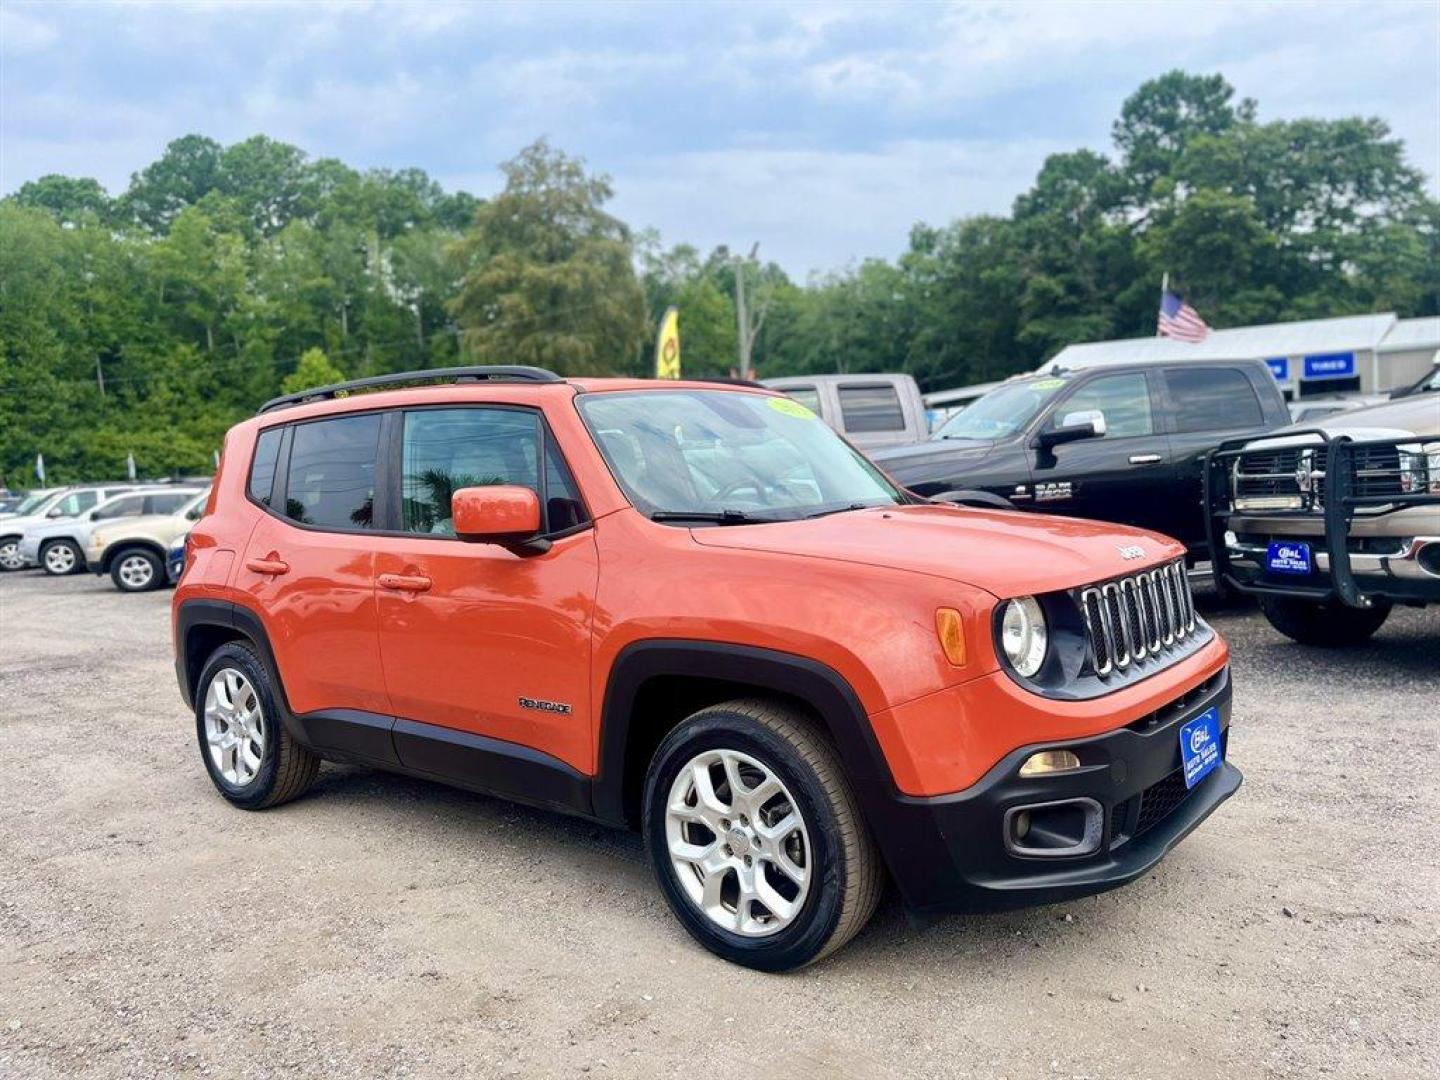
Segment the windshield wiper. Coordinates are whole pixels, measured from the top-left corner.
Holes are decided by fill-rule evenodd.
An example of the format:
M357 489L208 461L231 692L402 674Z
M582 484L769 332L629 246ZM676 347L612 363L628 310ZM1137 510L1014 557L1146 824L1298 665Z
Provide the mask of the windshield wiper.
M804 516L804 520L809 520L840 513L872 508L868 504L853 503L849 505L829 508L810 513Z
M735 525L765 523L775 523L791 519L752 516L742 511L734 510L723 510L718 512L702 511L656 511L650 515L650 520L658 522L684 522L688 521L726 525Z

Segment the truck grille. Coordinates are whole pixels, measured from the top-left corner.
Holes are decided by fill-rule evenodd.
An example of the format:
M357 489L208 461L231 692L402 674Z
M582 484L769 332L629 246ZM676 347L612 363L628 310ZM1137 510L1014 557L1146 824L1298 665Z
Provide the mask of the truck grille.
M1292 509L1320 509L1323 505L1323 491L1329 455L1326 445L1248 451L1237 456L1232 473L1234 509L1245 511ZM1346 460L1352 463L1351 492L1359 497L1402 495L1402 474L1398 449L1393 445L1361 445L1354 446Z
M1128 669L1134 664L1178 648L1195 630L1195 609L1183 558L1160 567L1083 589L1080 595L1091 662L1096 674L1102 677Z

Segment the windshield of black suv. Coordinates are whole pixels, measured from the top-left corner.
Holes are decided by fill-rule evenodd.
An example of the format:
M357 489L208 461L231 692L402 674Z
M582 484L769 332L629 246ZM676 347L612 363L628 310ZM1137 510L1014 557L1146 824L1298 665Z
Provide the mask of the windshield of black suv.
M932 439L967 439L991 441L1002 439L1022 429L1067 385L1068 379L1064 377L1050 376L1024 379L1006 383L980 398L950 418L931 435Z
M656 520L732 524L805 518L861 507L899 504L907 498L872 464L846 444L814 412L790 398L741 392L676 389L608 392L580 395L579 409L615 478L635 506Z

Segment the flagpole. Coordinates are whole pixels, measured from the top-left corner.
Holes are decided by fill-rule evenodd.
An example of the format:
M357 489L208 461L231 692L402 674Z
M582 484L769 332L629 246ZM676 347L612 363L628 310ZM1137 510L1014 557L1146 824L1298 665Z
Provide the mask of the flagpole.
M1165 296L1168 291L1168 271L1162 272L1162 287L1160 301L1160 309L1163 310ZM1156 336L1161 338L1162 335L1158 319L1157 322Z

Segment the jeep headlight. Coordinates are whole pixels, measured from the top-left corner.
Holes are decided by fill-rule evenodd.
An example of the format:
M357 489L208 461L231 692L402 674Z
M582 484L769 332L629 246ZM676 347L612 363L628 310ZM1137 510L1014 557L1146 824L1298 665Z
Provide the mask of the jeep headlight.
M1400 480L1402 492L1409 494L1440 494L1440 442L1428 442L1423 444L1405 444L1399 447L1400 459Z
M1001 646L1008 660L1017 673L1026 678L1034 677L1039 671L1047 653L1048 635L1044 612L1034 597L1027 596L1009 600L1003 610L1000 630Z

